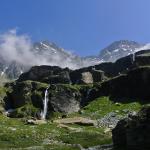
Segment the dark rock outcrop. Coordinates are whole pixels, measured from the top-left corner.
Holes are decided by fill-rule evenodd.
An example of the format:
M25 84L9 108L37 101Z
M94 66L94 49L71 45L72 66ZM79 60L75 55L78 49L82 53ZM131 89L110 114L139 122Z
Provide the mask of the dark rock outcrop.
M69 113L74 112L78 112L80 108L81 96L80 92L76 89L69 85L51 85L49 89L49 108L53 109L51 110L55 112Z
M70 72L70 77L73 84L87 84L91 83L100 82L104 80L105 80L104 72L100 70L96 70L94 67L90 67L88 68L84 68L80 69Z
M114 78L104 82L102 84L96 85L95 86L95 90L94 90L90 93L96 96L96 97L103 96L109 96L116 99L117 98L125 98L138 99L143 101L145 100L149 100L150 96L150 67L139 67L141 68L137 68L130 71L126 74L115 77Z
M113 138L114 148L119 149L123 148L126 150L149 150L150 148L150 106L146 106L148 107L144 107L136 116L130 116L130 118L126 119L120 121L116 127L114 128L112 132L113 136L112 136Z
M122 149L126 149L127 147L127 142L126 133L126 129L128 121L129 120L126 119L119 121L116 127L112 130L112 134L113 142L114 146L113 144L114 148L115 148L119 150L119 148Z
M97 71L98 70L102 70L105 74L105 76L109 77L113 77L117 76L121 74L125 74L129 71L135 68L142 66L146 66L150 65L150 50L141 50L143 51L139 51L134 54L131 54L127 56L123 57L119 59L115 62L114 63L110 62L100 63L102 64L96 65L94 67ZM88 69L92 68L92 67L88 67Z
M96 82L102 82L100 81L104 80L104 72L100 70L96 70L92 68L85 68L73 71L67 68L62 69L62 68L55 66L34 66L36 67L32 67L28 72L22 74L17 81L20 82L24 81L29 80L35 81L42 82L50 84L72 84L70 83L77 84L88 84Z
M138 66L146 66L150 65L150 50L144 50L137 52L135 55L135 65Z
M35 81L42 82L50 84L56 84L60 83L65 84L70 84L71 82L69 74L70 70L67 68L63 69L59 67L55 66L35 66L31 68L28 72L21 74L21 75L18 80L18 82L29 80Z
M6 110L11 109L15 109L23 106L27 104L31 104L36 107L41 108L42 108L42 100L44 96L44 92L48 85L43 83L37 82L27 81L23 81L25 82L17 82L19 83L14 82L9 84L6 84L7 89L10 89L7 91L7 95L4 100L5 100L5 106Z

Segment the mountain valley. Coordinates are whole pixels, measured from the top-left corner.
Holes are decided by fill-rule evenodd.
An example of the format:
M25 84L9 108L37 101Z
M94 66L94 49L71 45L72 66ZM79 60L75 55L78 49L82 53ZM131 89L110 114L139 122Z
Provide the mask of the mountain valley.
M46 64L37 64L32 66L18 63L19 62L6 62L6 60L1 59L0 65L1 71L0 102L0 118L1 124L0 133L0 149L39 149L43 150L47 149L62 150L138 150L149 150L149 115L150 109L149 105L150 91L150 49L142 49L144 45L133 42L123 40L114 43L101 51L100 56L95 56L82 58L73 54L67 52L63 49L59 48L53 43L45 42L39 43L35 43L32 50L35 57L41 58L41 63L43 63L42 58L44 58L44 62L49 62L53 65ZM56 55L62 58L57 57L60 61L56 62Z

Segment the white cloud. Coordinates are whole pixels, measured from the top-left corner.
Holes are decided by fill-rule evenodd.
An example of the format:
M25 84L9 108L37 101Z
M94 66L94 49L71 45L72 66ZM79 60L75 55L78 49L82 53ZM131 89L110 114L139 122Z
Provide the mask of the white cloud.
M48 55L47 51L43 51L43 53L37 54L34 53L32 49L33 47L31 40L29 36L25 34L19 35L17 33L17 29L12 29L7 32L0 35L0 54L6 62L10 63L13 61L15 61L19 63L27 66L42 65L47 65L64 67L68 67L74 69L81 67L76 64L78 63L72 62L72 58L70 57L64 59L62 55L59 54L61 53L56 53L53 55L52 56ZM70 52L68 54L72 55L70 53Z
M0 53L4 60L8 62L15 61L16 61L22 64L27 64L25 63L32 64L33 62L33 60L32 60L34 56L33 55L31 52L31 49L32 45L30 39L27 35L17 35L16 29L12 29L5 33L0 35Z

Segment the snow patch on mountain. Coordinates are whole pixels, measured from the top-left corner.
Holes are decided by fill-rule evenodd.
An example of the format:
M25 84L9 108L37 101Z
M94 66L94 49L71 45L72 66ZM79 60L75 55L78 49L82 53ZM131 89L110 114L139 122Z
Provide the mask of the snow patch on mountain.
M101 51L99 55L100 60L102 60L106 62L113 62L120 58L136 52L138 51L145 46L145 45L137 43L137 42L125 40L119 40L121 41L117 41L111 44L107 47L102 50Z

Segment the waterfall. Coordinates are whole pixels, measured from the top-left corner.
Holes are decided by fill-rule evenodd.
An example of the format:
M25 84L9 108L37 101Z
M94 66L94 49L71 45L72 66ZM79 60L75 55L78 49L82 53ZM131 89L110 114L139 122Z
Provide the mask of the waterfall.
M47 87L47 89L45 91L45 96L43 100L43 111L41 113L41 119L44 119L45 121L47 112L48 106L48 102L49 100L48 95L48 91L49 87Z
M131 54L133 55L132 58L132 63L134 63L135 59L135 53Z

